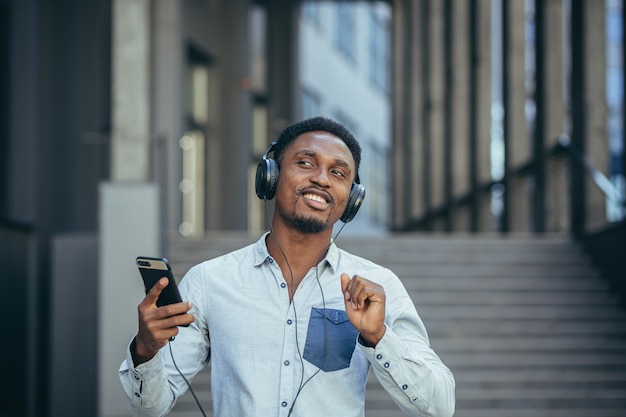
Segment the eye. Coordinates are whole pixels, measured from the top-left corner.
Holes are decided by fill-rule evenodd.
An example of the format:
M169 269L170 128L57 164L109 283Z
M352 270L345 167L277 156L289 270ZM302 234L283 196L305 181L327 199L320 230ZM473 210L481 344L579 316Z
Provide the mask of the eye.
M346 174L342 171L337 169L335 169L331 171L334 175L344 178L347 178Z
M313 164L308 160L300 160L296 162L298 165L309 166L313 166Z

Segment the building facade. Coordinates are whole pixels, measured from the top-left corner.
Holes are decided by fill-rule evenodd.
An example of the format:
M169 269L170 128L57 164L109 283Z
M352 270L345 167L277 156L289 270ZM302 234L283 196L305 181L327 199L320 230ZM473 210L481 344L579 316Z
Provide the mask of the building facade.
M344 91L334 75L348 73L349 64L326 73L304 48L323 39L299 2L288 0L98 0L88 1L0 0L0 248L7 302L0 304L11 339L0 359L7 375L0 388L0 416L125 415L115 374L125 345L135 330L136 305L143 292L133 261L136 255L167 254L170 237L196 237L222 230L259 232L268 224L261 204L254 194L253 172L262 153L287 123L320 111L352 125L371 155L370 170L362 179L369 191L363 216L394 231L556 233L582 238L611 229L623 231L623 209L612 201L623 197L624 160L623 3L615 1L391 0L362 15L378 31L388 23L392 44L389 56L378 54L377 36L367 48L374 83L385 84L375 65L390 60L388 85ZM385 96L386 87L391 108L357 105L363 95ZM336 38L341 52L361 59L363 52L342 35ZM349 33L351 16L339 3L336 33ZM333 99L316 89L315 76L341 92ZM384 120L374 126L350 121L368 116L371 111ZM334 24L324 17L319 25Z

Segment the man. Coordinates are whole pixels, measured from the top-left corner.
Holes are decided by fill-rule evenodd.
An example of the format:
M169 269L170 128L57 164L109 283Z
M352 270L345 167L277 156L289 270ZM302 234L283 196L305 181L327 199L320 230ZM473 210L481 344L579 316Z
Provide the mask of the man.
M120 377L130 405L137 416L160 416L166 414L187 388L185 380L192 378L211 360L213 413L216 417L269 416L364 416L365 389L369 371L373 370L381 384L405 413L412 416L451 416L454 411L454 378L429 345L427 333L408 294L398 278L389 270L339 249L332 241L333 226L338 220L351 221L364 196L364 187L357 183L361 149L352 134L341 125L327 118L317 117L288 126L264 156L257 173L257 194L264 199L277 198L270 230L257 243L193 267L181 281L180 290L186 302L157 308L156 301L167 280L162 280L152 288L139 306L139 331L127 350L127 357L120 369ZM274 159L265 158L273 149Z

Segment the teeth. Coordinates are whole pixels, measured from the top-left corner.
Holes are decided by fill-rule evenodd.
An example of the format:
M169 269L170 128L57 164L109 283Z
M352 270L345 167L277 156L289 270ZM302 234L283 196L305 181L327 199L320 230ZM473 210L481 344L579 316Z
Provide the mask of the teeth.
M303 196L308 199L309 199L322 203L327 203L326 199L323 198L319 196L312 194L307 194Z

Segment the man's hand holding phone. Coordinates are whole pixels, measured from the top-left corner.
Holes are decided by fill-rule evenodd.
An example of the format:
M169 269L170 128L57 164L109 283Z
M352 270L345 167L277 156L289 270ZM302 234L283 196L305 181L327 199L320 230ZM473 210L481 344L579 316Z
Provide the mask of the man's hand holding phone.
M138 306L139 326L139 331L133 342L131 349L135 366L145 362L154 357L161 348L167 344L170 339L178 334L178 326L187 326L195 320L194 316L188 313L192 307L191 302L180 302L157 307L157 301L163 290L169 285L174 285L165 276L156 282L149 290L146 296Z

